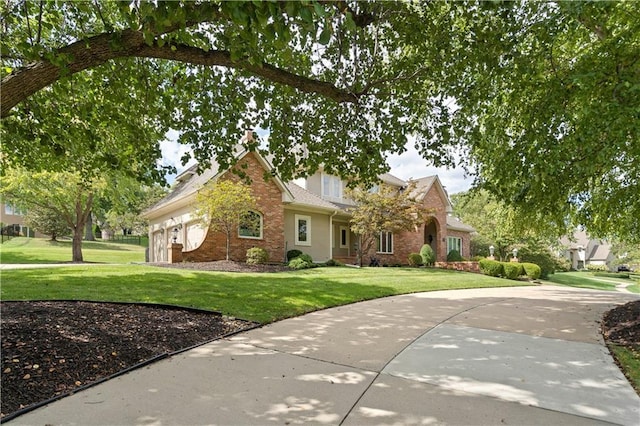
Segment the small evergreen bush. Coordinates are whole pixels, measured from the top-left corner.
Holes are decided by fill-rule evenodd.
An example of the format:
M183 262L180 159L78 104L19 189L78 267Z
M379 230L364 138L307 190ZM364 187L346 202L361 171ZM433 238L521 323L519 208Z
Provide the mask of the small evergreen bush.
M302 255L291 260L288 264L289 268L298 270L303 269L311 268L315 266L312 262L308 262L302 258Z
M539 279L541 274L541 269L538 265L531 263L522 263L522 267L524 268L525 274L528 278L535 280Z
M325 264L325 266L333 267L334 266L338 267L343 266L344 266L344 263L334 259L329 259Z
M504 268L502 263L498 261L487 259L481 259L479 262L480 271L485 275L497 277L504 275Z
M520 263L512 262L502 262L502 264L504 272L504 276L505 278L514 280L518 278L520 276L520 272L522 267Z
M268 254L266 250L262 248L258 247L254 247L247 250L246 257L246 263L251 264L265 264L268 260Z
M421 258L422 256L422 264L428 266L432 266L435 262L435 254L433 250L430 245L426 244L425 244L421 247L420 254Z
M408 261L410 266L418 266L422 265L423 261L423 259L420 253L410 253L408 256Z
M450 262L458 262L463 261L463 259L459 251L455 250L451 250L447 255L447 261Z
M287 251L287 260L289 261L293 259L298 257L304 253L300 250L294 249Z

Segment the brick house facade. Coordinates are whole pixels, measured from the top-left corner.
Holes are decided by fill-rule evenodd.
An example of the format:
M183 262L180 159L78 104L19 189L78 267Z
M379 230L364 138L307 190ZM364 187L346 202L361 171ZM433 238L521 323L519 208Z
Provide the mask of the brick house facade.
M268 252L270 261L277 262L285 261L287 250L296 249L311 255L315 262L323 262L333 258L351 263L355 262L357 237L350 231L348 208L354 204L344 196L345 184L337 178L319 172L300 185L292 182L286 183L275 177L264 180L265 171L270 171L271 166L265 158L254 152L240 152L236 166L251 179L251 191L258 204L257 212L262 218L262 230L259 238L233 235L230 242L230 259L244 262L248 248L261 247ZM229 170L219 170L216 163L212 162L211 168L198 176L195 165L177 177L175 186L170 194L144 213L149 221L150 262L162 262L180 260L197 262L226 259L226 236L221 232L212 232L202 228L192 215L194 199L198 190L211 179L236 181L240 178ZM463 256L469 254L470 235L473 229L450 217L451 206L448 196L436 175L416 180L416 198L432 212L430 221L414 231L387 235L383 251L374 250L367 255L377 258L381 264L406 264L409 254L420 250L423 244L431 244L438 262L446 261L450 241L459 245ZM408 183L386 173L380 178L385 184L403 187ZM169 255L174 236L182 256Z

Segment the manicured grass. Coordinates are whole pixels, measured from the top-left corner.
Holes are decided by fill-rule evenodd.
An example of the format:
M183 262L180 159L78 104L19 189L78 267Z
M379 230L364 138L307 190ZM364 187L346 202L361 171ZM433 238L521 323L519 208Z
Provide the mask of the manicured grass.
M619 363L623 366L623 369L630 382L640 396L640 345L632 348L616 345L610 345L609 348L611 349Z
M53 241L42 238L35 238L17 237L0 245L0 261L4 264L23 264L68 262L72 260L72 244L71 240ZM116 263L145 262L145 248L137 245L109 242L99 242L83 241L82 251L85 262L109 263Z
M526 283L474 274L435 269L413 268L324 268L278 273L231 273L195 271L136 265L106 266L95 265L41 269L3 270L0 294L2 300L33 300L76 299L100 301L122 301L160 303L201 308L218 311L228 315L264 323L324 308L392 295L422 291L526 285Z
M615 291L616 284L632 284L633 282L627 279L613 278L597 277L587 272L561 272L550 275L547 281L557 284L575 287L611 291Z

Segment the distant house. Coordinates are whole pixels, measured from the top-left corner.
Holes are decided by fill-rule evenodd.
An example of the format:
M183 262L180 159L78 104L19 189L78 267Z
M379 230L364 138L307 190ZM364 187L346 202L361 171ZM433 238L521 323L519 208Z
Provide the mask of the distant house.
M563 248L559 254L570 261L571 268L577 270L586 269L588 265L605 266L611 270L611 262L616 258L611 252L611 245L604 240L594 239L590 238L585 230L577 229L571 238L566 236L561 239L560 243Z
M2 200L0 203L0 230L3 235L16 236L29 236L33 237L35 234L32 229L31 229L24 224L24 218L25 212L21 209L7 200ZM35 236L42 237L43 235L39 233Z
M242 151L237 156L237 166L251 178L251 187L258 204L258 211L254 212L260 217L260 229L248 235L240 229L231 241L230 256L232 260L245 261L247 248L261 247L268 251L270 261L284 261L288 250L297 249L310 255L315 262L325 262L331 258L352 264L356 259L356 238L350 229L350 216L348 209L354 203L345 196L346 184L340 178L319 171L302 182L284 182L276 176L265 181L264 174L273 170L270 162L257 152ZM193 205L196 193L210 180L238 178L229 170L221 170L217 162L212 161L210 167L201 174L196 173L197 166L191 167L178 176L172 191L143 214L149 221L149 261L154 262L168 262L168 250L175 232L177 242L183 245L182 258L186 261L209 261L225 259L225 237L220 232L210 232L193 218ZM414 232L393 233L384 231L380 234L375 252L368 254L378 258L381 264L406 264L409 252L418 252L423 244L431 244L438 261L446 261L447 252L456 249L464 256L469 256L471 227L447 216L452 209L448 195L436 175L417 180L417 198L427 207L435 209L429 221ZM387 173L379 177L382 183L401 188L409 183Z

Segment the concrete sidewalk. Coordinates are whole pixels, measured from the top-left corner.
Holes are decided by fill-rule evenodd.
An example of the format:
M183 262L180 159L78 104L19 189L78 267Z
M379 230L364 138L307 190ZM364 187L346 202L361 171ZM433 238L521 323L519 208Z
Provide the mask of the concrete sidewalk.
M581 424L640 425L640 400L612 360L600 336L599 321L605 311L638 296L550 286L541 286L423 293L386 298L326 310L279 322L200 347L111 380L19 417L7 424L55 425L64 424L181 425L204 424L343 424L347 425L374 424L448 424L471 425L498 424Z

